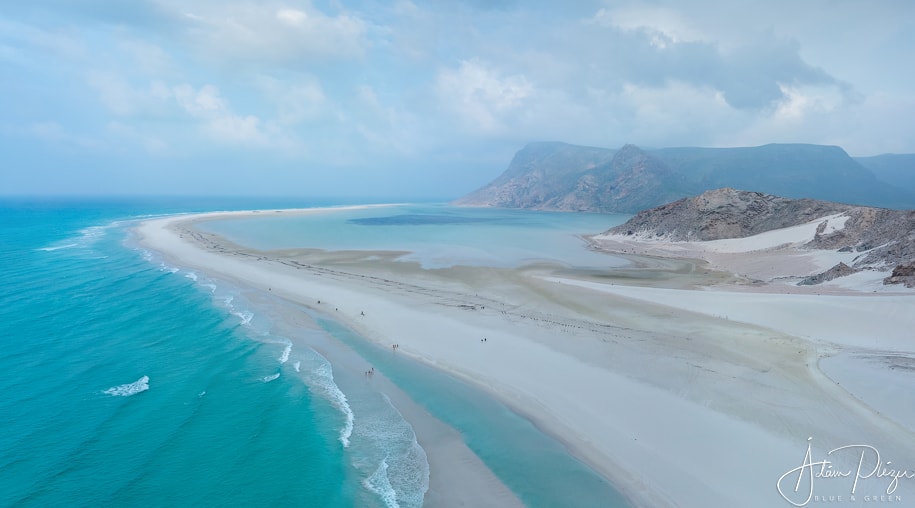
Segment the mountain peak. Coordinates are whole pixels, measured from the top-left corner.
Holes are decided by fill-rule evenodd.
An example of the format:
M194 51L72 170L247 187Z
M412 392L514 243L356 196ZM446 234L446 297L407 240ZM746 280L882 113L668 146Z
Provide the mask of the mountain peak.
M579 146L558 142L529 143L515 155L505 172L488 185L456 201L458 205L540 209L548 210L632 213L712 189L731 188L717 191L723 196L737 187L792 198L807 198L874 206L915 207L915 195L909 186L896 187L878 180L873 173L836 146L793 144L771 144L757 147L735 148L678 148L644 149L628 143L617 150Z

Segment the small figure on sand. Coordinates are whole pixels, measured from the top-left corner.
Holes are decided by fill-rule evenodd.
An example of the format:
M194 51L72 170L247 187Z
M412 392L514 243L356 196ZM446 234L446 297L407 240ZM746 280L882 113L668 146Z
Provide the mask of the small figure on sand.
M362 311L360 312L361 316L365 316L365 315L364 311Z
M392 344L392 350L397 350L399 348L399 344Z

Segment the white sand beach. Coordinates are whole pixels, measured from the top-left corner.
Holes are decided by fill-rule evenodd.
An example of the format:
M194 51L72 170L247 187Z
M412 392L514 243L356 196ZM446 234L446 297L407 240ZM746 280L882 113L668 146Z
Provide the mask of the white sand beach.
M661 261L638 257L654 267L620 271L622 275L582 273L542 265L516 269L470 267L424 270L415 263L395 262L375 252L254 251L193 228L195 222L220 216L212 214L148 220L136 228L141 243L177 265L196 269L316 309L385 348L399 343L399 353L451 373L492 394L560 441L609 480L637 506L755 507L790 506L786 498L804 502L806 486L795 492L797 475L787 476L779 493L778 478L801 465L810 442L814 460L831 460L836 470L855 470L859 456L826 452L845 445L868 445L880 451L882 461L915 474L915 433L908 408L915 406L911 390L893 391L905 401L883 395L882 386L915 386L915 369L889 368L913 356L915 294L869 294L833 284L826 295L773 283L747 283L747 279L777 279L801 264L807 272L817 265L816 255L789 250L781 236L759 244L757 239L715 247L674 246L604 237L595 240L602 249L662 257ZM473 484L479 505L509 506L517 502L452 436L449 447L422 443L430 455L431 496L440 506L458 506L445 489L469 490L439 482L443 471L464 463L464 472L453 480ZM812 495L850 497L853 478L818 478ZM859 481L855 495L887 495L889 479L873 476ZM891 496L915 503L915 478L902 477ZM880 383L868 383L865 373L885 357L894 359L879 374ZM757 264L762 254L779 256L777 264ZM419 438L434 441L433 432L416 430Z

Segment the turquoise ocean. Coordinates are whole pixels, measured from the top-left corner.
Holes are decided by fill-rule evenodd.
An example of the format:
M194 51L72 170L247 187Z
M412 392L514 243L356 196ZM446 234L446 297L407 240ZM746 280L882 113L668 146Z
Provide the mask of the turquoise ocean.
M346 204L295 200L15 200L0 201L0 490L0 506L236 506L421 507L430 476L427 459L410 425L385 396L368 386L353 358L368 360L431 413L460 432L469 446L527 506L626 506L613 487L526 420L470 386L431 369L386 353L326 317L302 307L303 324L275 320L277 307L290 304L167 263L135 245L129 229L138 220L165 214L212 210L288 208ZM239 242L259 247L384 248L414 251L410 259L431 268L456 264L518 264L542 258L545 240L554 256L588 267L614 262L587 251L571 232L594 233L620 222L618 217L468 210L432 205L407 205L321 215L292 222L278 217L207 224Z

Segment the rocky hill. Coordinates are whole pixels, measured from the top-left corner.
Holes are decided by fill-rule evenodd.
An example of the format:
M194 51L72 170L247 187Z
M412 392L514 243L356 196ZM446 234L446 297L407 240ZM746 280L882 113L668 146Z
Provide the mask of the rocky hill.
M807 283L816 283L864 269L893 270L896 280L887 280L915 286L915 210L898 210L850 205L811 199L792 199L761 193L722 188L640 212L625 223L605 233L671 241L702 241L745 237L824 219L813 238L801 248L824 249L858 253L851 265L835 266L825 273L814 277ZM838 215L844 218L844 227L827 230L825 217Z
M532 143L517 153L504 173L488 185L455 201L456 205L538 209L547 210L631 213L716 188L724 187L745 188L792 198L805 197L838 202L894 208L915 208L915 188L894 185L878 179L874 173L852 158L839 147L795 144L776 144L746 148L679 148L645 149L630 145L614 150L557 143Z
M803 224L819 218L857 208L853 206L810 199L792 199L756 192L740 191L729 188L723 188L705 192L698 196L682 199L657 207L639 212L624 224L610 230L609 232L619 234L662 237L671 241L702 241L746 237L772 230Z

